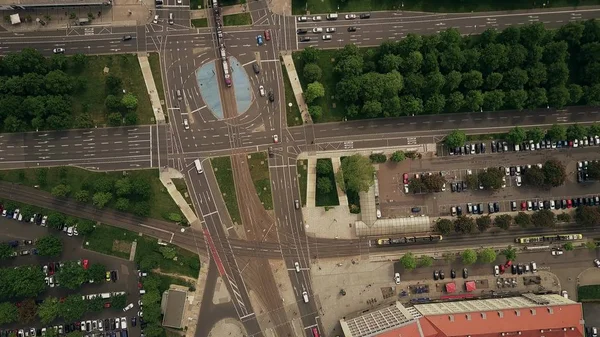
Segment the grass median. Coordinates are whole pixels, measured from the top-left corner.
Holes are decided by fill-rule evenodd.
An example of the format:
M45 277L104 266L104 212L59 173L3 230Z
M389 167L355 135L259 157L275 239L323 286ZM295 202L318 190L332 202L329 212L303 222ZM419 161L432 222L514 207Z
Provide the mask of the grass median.
M74 96L73 103L73 110L76 115L84 113L90 113L95 123L101 125L106 123L107 111L105 105L105 100L107 95L105 91L105 79L108 73L121 78L123 89L127 92L132 94L137 98L138 104L136 112L139 124L149 124L153 123L154 115L148 93L138 60L136 55L128 54L121 54L119 55L92 55L86 56L86 63L81 71L76 71L73 69L67 69L67 73L80 79L86 83L84 89Z
M197 28L201 28L208 27L208 23L207 18L201 18L199 19L192 19L191 22L192 26Z
M323 158L321 159L317 159L317 166L321 162L327 163L331 168L328 174L319 174L317 171L317 186L316 190L315 203L317 207L322 206L335 206L339 205L339 200L336 187L335 176L333 171L331 159L327 158ZM323 189L319 188L319 182L323 180L328 180L330 188L328 191L324 191ZM325 182L321 182L322 185Z
M287 126L298 126L303 124L302 118L291 84L285 65L284 66L283 62L281 66L282 70L285 92L285 102L287 122ZM289 106L290 102L292 104L291 109Z
M162 78L161 71L159 55L158 53L150 53L148 58L155 85L157 89L157 93L161 102L164 102L165 100L164 90Z
M301 201L303 206L307 205L306 204L307 188L307 168L308 160L298 160L297 163L298 181L298 185L300 189Z
M252 180L259 198L265 209L269 210L273 210L273 201L270 180L270 174L268 164L267 156L266 152L255 152L248 155L248 164Z
M138 215L162 220L181 221L183 217L180 210L159 180L159 173L157 169L111 172L93 172L74 167L54 167L50 168L42 168L7 170L0 172L0 180L38 188L54 194L59 187L66 187L70 191L64 196L88 203L92 203L96 193L108 193L111 197L104 207L122 210L134 213ZM117 187L119 182L123 182L125 177L130 182L129 193L118 197L122 190ZM133 194L135 186L142 187L147 194L143 197ZM78 198L83 193L88 193L85 202ZM120 201L120 199L127 199L127 201ZM133 181L139 183L134 185Z
M182 178L173 178L172 181L176 188L181 194L186 201L186 202L193 210L193 205L184 179Z
M220 157L211 159L211 163L220 191L225 203L230 216L234 224L241 224L241 217L238 204L234 179L232 170L230 157Z
M324 13L347 12L374 11L393 10L435 12L445 13L448 12L472 12L514 10L520 9L573 7L580 6L591 6L600 4L600 0L554 0L545 6L546 2L541 0L537 5L530 1L512 0L497 1L489 0L466 1L444 0L431 0L427 1L417 0L348 0L344 1L334 0L292 0L292 8L293 14L305 14L307 9L311 14Z
M236 14L228 15L223 16L223 25L226 26L238 26L251 25L252 23L252 19L250 13L244 12L245 13L240 13Z

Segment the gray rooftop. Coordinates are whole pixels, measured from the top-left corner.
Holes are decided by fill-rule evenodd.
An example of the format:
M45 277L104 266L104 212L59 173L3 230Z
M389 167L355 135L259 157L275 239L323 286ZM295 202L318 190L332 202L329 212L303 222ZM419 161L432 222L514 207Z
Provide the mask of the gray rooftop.
M163 302L166 301L166 303L163 303L164 313L162 325L165 326L175 328L182 328L183 311L184 312L186 297L186 292L178 290L171 289L164 293Z

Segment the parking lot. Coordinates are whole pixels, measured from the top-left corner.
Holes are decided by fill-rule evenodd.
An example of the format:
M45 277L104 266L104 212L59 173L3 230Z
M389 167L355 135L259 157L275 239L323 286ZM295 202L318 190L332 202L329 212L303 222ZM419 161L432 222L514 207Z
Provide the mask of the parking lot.
M37 300L42 300L48 297L62 298L76 293L86 296L106 293L125 292L127 297L127 304L133 303L133 307L125 312L111 308L106 308L97 313L87 313L82 320L86 329L88 320L92 329L83 331L81 327L81 321L75 322L51 322L50 327L56 326L58 330L65 333L69 324L69 331L73 328L81 331L85 334L93 334L100 337L119 337L119 333L124 337L122 331L127 330L129 336L140 336L140 326L138 314L139 308L138 301L140 297L138 287L138 272L134 262L125 260L83 249L84 242L81 236L67 236L67 232L62 232L33 224L0 217L0 242L18 241L20 245L14 249L19 252L25 249L32 251L36 244L24 245L22 240L30 240L34 241L48 234L54 234L61 238L63 245L63 251L60 257L50 258L32 254L5 259L0 261L0 267L4 268L25 265L38 265L41 269L45 265L56 264L77 260L88 260L89 264L98 263L103 264L108 271L116 270L117 274L116 282L107 281L83 284L80 288L74 291L59 286L49 287ZM14 330L17 335L20 329L24 329L23 334L33 337L44 328L37 319L25 326L21 323L3 325L1 331ZM120 325L111 324L111 319L115 322L118 317ZM29 332L32 327L38 331L33 335L33 331ZM134 316L136 321L136 327L132 326ZM122 321L127 322L124 329Z
M516 201L517 211L521 211L521 202L571 199L581 197L594 197L600 194L600 184L594 182L582 184L577 183L578 161L600 160L600 148L597 146L557 148L523 151L492 152L488 149L485 154L461 155L445 155L434 157L425 156L419 160L406 160L398 164L390 162L379 165L378 177L380 206L383 218L404 217L417 214L412 212L412 207L421 207L419 214L431 216L444 216L451 215L452 206L461 206L465 211L467 203L483 204L487 215L488 202L498 203L500 212L511 212L511 202ZM561 186L549 189L543 189L516 185L517 175L507 175L505 187L495 191L466 189L460 192L452 192L452 183L465 181L468 169L475 175L483 169L491 167L510 167L542 164L549 159L557 159L565 165L567 174L567 181ZM403 178L405 172L411 179L417 174L438 174L442 171L447 181L445 192L417 194L410 192L405 194Z

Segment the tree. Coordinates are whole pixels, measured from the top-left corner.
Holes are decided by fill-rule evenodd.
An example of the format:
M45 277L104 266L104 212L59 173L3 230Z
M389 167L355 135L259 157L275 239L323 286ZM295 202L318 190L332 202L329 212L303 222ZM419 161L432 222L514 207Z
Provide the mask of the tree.
M596 226L596 224L600 223L600 211L598 207L586 206L577 207L575 214L575 220L578 225L590 227Z
M317 64L313 63L309 63L304 66L303 73L305 80L310 83L320 80L322 75L322 71L320 67Z
M316 185L317 185L317 189L320 193L325 194L327 194L332 191L333 187L330 179L326 177L318 177Z
M527 105L528 95L526 91L522 89L517 90L510 90L506 92L505 99L505 104L506 106L520 111L524 109Z
M462 93L455 91L457 92L452 92L448 97L446 101L446 110L449 112L457 112L463 107L464 103L464 97Z
M87 304L80 294L74 294L66 297L66 299L61 303L60 308L60 315L64 320L69 321L74 321L80 319L86 313L87 309Z
M551 210L545 209L541 210L538 210L540 211L534 213L531 217L532 222L535 227L554 227L556 223L556 219L554 214Z
M78 70L82 70L85 66L87 63L87 56L83 54L79 53L78 53L67 59L71 61L71 62L74 68Z
M572 83L567 86L568 92L569 90L570 101L569 103L575 105L579 103L584 94L582 87L580 85L574 84Z
M313 47L308 47L303 50L300 55L301 60L306 64L309 63L314 63L318 61L320 52L319 50Z
M446 145L450 148L452 148L464 146L465 143L467 138L465 132L460 130L453 130L453 131L449 133L446 137L444 141Z
M518 225L524 228L531 227L532 225L532 220L530 215L526 213L522 212L519 212L514 218L514 222Z
M440 233L440 234L445 235L450 233L454 227L454 225L451 220L447 219L441 219L436 222L435 226L435 230Z
M497 72L493 72L486 77L485 84L485 89L490 90L495 90L500 84L502 82L503 76L502 74Z
M368 158L357 154L344 158L341 162L341 169L343 176L344 185L347 191L352 191L357 193L361 191L367 192L373 183L375 170Z
M479 231L483 232L491 227L492 223L492 220L490 216L488 215L480 217L479 216L476 220L477 227L479 230Z
M113 296L111 298L111 305L112 307L118 309L116 310L121 310L125 307L126 307L127 296L125 295L116 295L113 292ZM146 302L146 296L151 292L147 292L147 293L143 295L144 301L145 304Z
M559 222L563 222L567 223L571 221L571 217L570 214L566 213L562 213L557 215L557 219Z
M483 85L484 80L481 72L474 70L471 71L463 74L462 77L462 85L468 90L472 90L477 89Z
M555 141L562 141L566 139L567 139L567 131L566 129L563 125L553 124L549 130L548 129L546 135L550 140Z
M479 109L483 106L484 98L484 97L481 91L477 90L470 90L472 91L468 91L465 97L465 107L471 110L472 111L481 110Z
M477 260L477 254L474 250L470 249L464 250L461 254L462 263L465 265L469 265L474 264Z
M550 159L544 163L542 170L543 170L545 177L546 184L553 187L557 187L562 185L566 179L566 170L564 165L559 161L555 159Z
M321 160L317 160L316 170L317 174L322 176L326 176L330 175L333 171L332 163L331 160L327 159L323 159Z
M88 273L88 279L98 282L105 280L106 276L106 266L102 264L98 263L92 263L87 271Z
M397 163L402 161L405 160L406 157L404 152L399 150L397 151L396 151L390 156L390 160Z
M89 201L89 192L85 190L79 190L81 191L77 191L74 196L76 201L80 202L85 203Z
M12 247L5 243L0 243L0 259L5 259L11 257L12 253L13 255L14 250Z
M548 101L549 105L554 107L558 109L562 109L570 100L569 92L567 88L563 85L559 86L553 87L549 90L548 95Z
M595 242L591 242L589 241L585 243L585 246L586 248L591 250L595 250L597 247Z
M424 268L430 267L432 266L434 261L433 257L425 255L424 255L420 257L418 261L418 267L426 267Z
M531 129L527 130L526 135L526 139L531 140L533 140L534 143L538 143L542 141L545 135L545 132L541 129L538 127L536 127Z
M95 227L95 225L93 221L89 220L83 220L77 224L77 228L78 232L79 233L84 236L90 234L94 231Z
M145 336L150 337L159 337L163 335L164 333L164 329L157 323L149 323L144 330L145 334Z
M501 251L501 255L504 255L507 261L508 260L515 260L517 256L517 250L511 246L508 246L507 248Z
M541 188L546 186L545 174L544 173L541 169L536 166L532 166L532 167L526 170L523 174L523 179L524 183L530 186Z
M106 77L105 82L105 91L110 95L115 95L113 96L120 95L122 92L122 79L112 74L110 74Z
M46 235L38 240L36 245L41 256L54 257L59 256L62 252L63 247L61 239L59 237L52 235Z
M518 126L512 129L511 129L507 135L507 139L510 143L515 144L521 144L526 138L526 131Z
M93 205L100 209L104 208L112 198L112 194L108 192L98 192L93 195L92 199Z
M306 102L309 104L313 102L315 99L326 96L325 95L325 90L322 84L318 82L313 82L309 84L308 84L307 88L304 94Z
M411 253L409 252L405 254L400 258L400 262L402 265L406 270L412 270L416 268L417 266L417 262L415 256Z
M138 105L138 101L136 97L132 94L128 93L122 96L121 103L124 108L130 111L134 111L136 110Z
M73 290L79 288L84 282L88 280L86 276L86 270L81 266L75 262L70 261L65 263L63 267L56 274L57 282L63 287Z
M600 180L600 163L595 161L590 161L587 167L587 174L589 175L589 179L594 180Z
M43 324L47 324L55 320L59 315L60 310L61 306L57 298L53 297L48 297L39 305L37 313L40 319Z
M17 308L13 303L7 302L4 302L0 303L0 324L2 325L12 323L16 321L17 321L19 313L18 312Z
M486 248L478 252L478 260L483 263L491 263L495 261L497 257L497 256L496 252L492 249L490 248Z
M429 175L423 175L421 179L425 187L428 192L439 192L441 191L443 186L446 182L446 180L443 176L436 174L433 174Z
M374 163L384 163L387 161L387 157L385 154L381 153L372 153L369 157L370 161Z
M497 216L494 220L494 223L496 226L505 230L508 230L512 224L513 219L511 215L505 214Z
M582 125L578 124L570 124L566 130L566 139L571 141L575 140L579 140L583 138L587 135L587 130Z
M533 88L527 92L528 99L527 101L528 107L532 109L543 106L543 107L547 107L548 101L546 90L545 88Z
M21 304L19 308L18 306L19 318L20 323L28 323L35 319L35 317L37 310L37 306L34 301L33 299L26 299L21 302Z
M130 204L129 199L125 198L118 198L115 203L115 205L114 205L116 209L121 211L125 211L129 210L130 206Z
M422 179L410 178L408 186L409 190L413 192L414 193L421 193L428 190L424 183Z
M321 119L323 114L322 107L317 105L313 105L309 107L308 111L313 120L318 121Z
M500 109L504 104L505 93L503 91L499 90L495 90L491 91L487 91L483 96L483 105L484 109L491 111L495 111Z
M466 234L471 233L474 231L475 227L475 221L470 217L464 216L460 216L454 221L455 231L458 233Z
M61 198L67 197L68 195L71 191L71 187L67 185L63 184L59 184L54 187L51 192L53 196Z
M121 114L117 112L113 112L115 113L110 113L107 118L107 123L111 126L119 126L122 124L122 120L123 118Z
M452 92L459 88L460 85L462 81L462 75L460 72L456 71L451 71L446 75L445 82L445 87L446 91L451 92Z
M503 183L504 173L503 171L496 167L492 167L478 174L478 179L482 186L486 189L493 190L500 189Z
M176 251L174 247L160 247L159 250L162 255L164 259L170 260L174 260L176 257Z
M563 247L566 251L570 251L574 250L574 246L572 242L568 242L564 244Z
M412 95L405 95L400 97L400 108L402 112L403 112L408 116L421 114L423 111L423 103L421 99L417 98Z
M65 221L65 217L63 214L55 212L51 212L48 216L47 223L48 227L57 229L61 229Z
M129 179L130 178L125 177L115 181L114 185L114 189L117 196L126 196L130 194L131 192L131 183Z
M434 94L429 97L425 103L424 110L427 112L437 114L441 113L443 111L446 104L446 100L443 94Z

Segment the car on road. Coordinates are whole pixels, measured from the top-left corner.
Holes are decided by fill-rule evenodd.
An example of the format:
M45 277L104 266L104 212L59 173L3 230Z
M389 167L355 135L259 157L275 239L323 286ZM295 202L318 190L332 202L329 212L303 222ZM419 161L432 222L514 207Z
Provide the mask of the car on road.
M595 266L599 268L600 268L600 261L599 259L595 259L594 262Z
M403 176L403 182L404 184L408 184L409 182L409 177L408 173L404 173Z
M261 97L264 97L266 93L265 92L264 86L262 85L260 85L259 88L259 92Z
M382 215L380 209L377 209L376 212L376 218L379 219L383 216Z
M105 280L108 282L112 281L111 280L110 270L109 272L108 270L105 274Z
M307 42L311 41L311 38L307 36L303 36L302 38L301 36L300 42Z
M336 32L336 28L332 27L328 28L326 28L326 33L332 33Z
M122 41L127 41L132 39L132 36L130 35L125 35L124 37L123 35Z
M451 269L451 274L450 274L452 279L456 278L456 271L453 269Z
M369 13L362 13L364 14L360 14L360 19L367 19L371 17L371 14Z
M300 205L299 200L296 199L294 202L295 209L298 209L296 210L300 209Z
M300 267L299 262L295 262L294 264L296 272L300 272Z
M434 280L438 280L440 275L439 276L439 271L435 270L433 273L433 276Z
M401 273L395 273L394 276L395 284L399 284L401 283L400 274Z
M444 280L445 278L445 273L441 270L440 269L439 274L440 280Z
M347 30L349 32L356 32L357 28L358 27L352 26L350 27L348 27Z
M270 29L269 31L268 29L264 31L264 37L266 41L270 41L271 39Z
M173 13L169 13L168 18L168 23L169 25L173 25L174 24L174 20Z
M356 19L356 15L354 14L346 14L345 17L346 20L349 20Z
M253 69L255 73L255 74L259 74L260 72L260 67L258 63L253 63Z
M155 24L158 24L159 16L160 15L155 15L153 21L151 21Z
M273 91L270 90L268 93L268 98L270 102L274 102L274 96Z
M183 122L184 128L185 130L189 130L190 129L189 124L189 123L188 119L185 119L184 117Z
M307 29L297 29L297 34L305 34L309 31Z
M468 278L468 270L467 268L463 268L463 278L466 278L464 279Z
M312 19L312 21L322 21L322 17L320 16L313 16Z
M309 19L305 16L301 16L297 18L297 21L300 22L305 22Z
M278 135L276 134L274 135L273 136L273 141L274 143L278 143L279 139L278 140Z
M263 39L262 35L258 35L256 39L257 39L257 43L259 46L263 45L264 42Z
M495 265L494 268L494 276L499 276L500 272L500 267L497 265Z
M309 302L308 293L305 291L304 290L302 294L303 300L306 304L307 303Z
M316 27L312 29L312 32L315 33L321 33L323 32L323 28L319 27Z
M332 39L332 35L326 34L328 35L323 35L322 38L322 40L330 40Z

